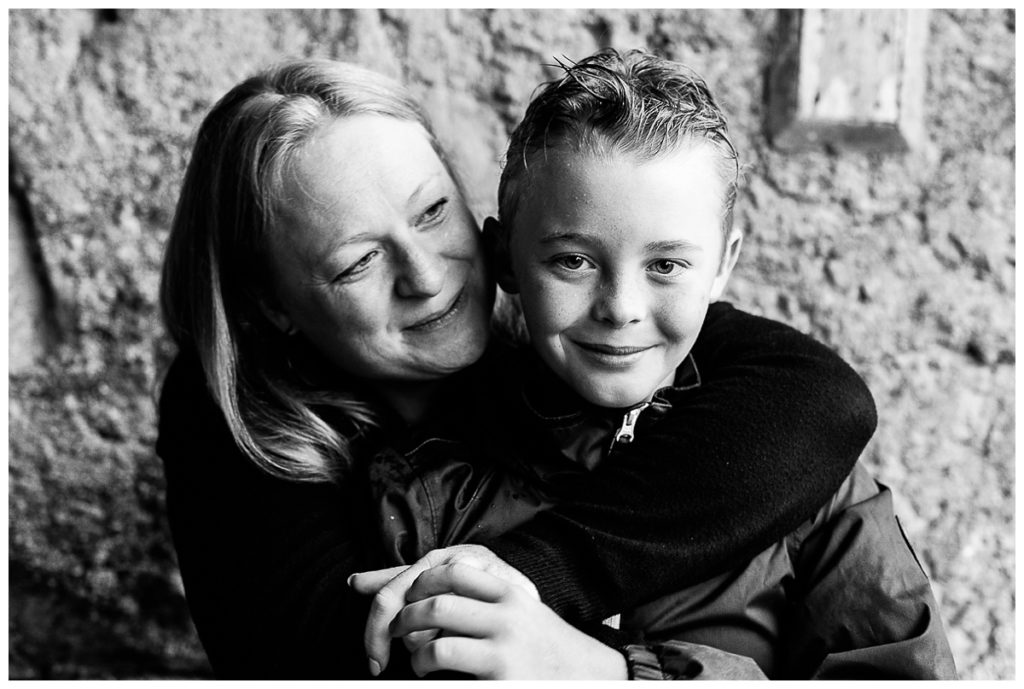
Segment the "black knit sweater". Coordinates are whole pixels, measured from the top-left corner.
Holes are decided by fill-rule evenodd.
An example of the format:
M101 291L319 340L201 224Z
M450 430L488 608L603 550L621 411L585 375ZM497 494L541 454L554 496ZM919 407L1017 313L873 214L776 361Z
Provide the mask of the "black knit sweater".
M842 482L873 432L876 421L873 399L860 377L831 350L787 326L718 304L712 306L694 350L703 384L686 398L682 423L660 449L657 438L647 438L632 451L619 452L592 472L570 501L485 544L533 580L546 603L562 615L612 642L612 633L589 626L611 612L700 581L747 560L814 514ZM368 678L361 638L368 602L346 587L347 575L383 564L366 492L357 477L340 485L294 483L265 475L239 451L206 388L197 359L182 353L169 370L161 398L158 452L165 464L169 516L189 604L197 630L217 675L226 678ZM384 678L408 676L408 668L394 661ZM688 449L685 465L678 461L680 445Z

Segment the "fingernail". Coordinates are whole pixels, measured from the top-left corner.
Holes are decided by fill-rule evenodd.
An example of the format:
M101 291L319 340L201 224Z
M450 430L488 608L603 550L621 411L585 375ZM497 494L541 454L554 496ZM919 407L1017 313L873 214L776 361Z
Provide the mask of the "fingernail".
M356 575L356 573L350 574L346 581L346 583L350 588L353 584L353 581Z
M374 659L369 659L369 670L372 676L377 677L381 672L381 668L379 663Z

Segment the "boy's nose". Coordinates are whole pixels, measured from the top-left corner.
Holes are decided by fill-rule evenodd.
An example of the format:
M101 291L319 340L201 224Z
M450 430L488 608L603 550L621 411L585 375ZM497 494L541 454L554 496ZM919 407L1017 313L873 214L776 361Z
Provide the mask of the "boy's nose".
M594 317L598 320L617 328L641 321L646 313L646 306L643 291L640 286L627 279L617 279L605 283L600 288L600 292L594 304Z
M395 287L399 296L410 298L428 298L436 295L442 291L444 285L446 270L445 258L439 253L414 242L410 242L400 250L401 255Z

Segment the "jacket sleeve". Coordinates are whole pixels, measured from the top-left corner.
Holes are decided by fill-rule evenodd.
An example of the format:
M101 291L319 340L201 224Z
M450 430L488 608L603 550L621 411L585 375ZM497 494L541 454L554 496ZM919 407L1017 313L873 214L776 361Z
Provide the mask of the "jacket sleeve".
M628 645L625 650L629 680L682 680L737 681L767 680L768 678L755 661L748 657L714 648L710 646L677 640L670 640L658 643Z
M790 596L793 602L786 628L791 630L784 645L784 666L790 678L834 680L893 679L956 679L956 669L930 584L900 526L893 509L891 490L874 482L860 466L851 476L853 483L871 482L875 493L830 516L825 527L812 530L800 546L794 561L796 577Z
M786 586L786 604L780 608L780 636L772 643L777 652L771 679L799 680L956 679L956 671L931 588L893 512L891 491L873 480L864 468L859 465L820 512L785 540L792 568ZM711 680L767 678L752 659L740 653L730 653L681 638L655 641L631 641L624 648L632 679L696 679ZM699 624L720 624L722 615L708 612ZM695 633L696 618L683 626L686 635ZM742 597L733 604L744 608Z
M873 399L862 379L834 351L784 324L744 313L726 304L713 304L693 351L703 383L673 407L670 417L657 424L656 432L642 436L582 478L569 500L485 545L534 581L544 601L568 620L595 620L738 566L809 519L843 481L873 433L877 421Z
M258 470L237 448L220 413L204 387L197 360L189 368L180 356L168 373L161 396L157 451L165 465L168 515L189 609L216 676L223 678L369 678L361 638L368 603L345 586L349 573L375 566L366 558L371 546L361 541L367 526L357 521L356 496L330 484L307 485L276 479Z

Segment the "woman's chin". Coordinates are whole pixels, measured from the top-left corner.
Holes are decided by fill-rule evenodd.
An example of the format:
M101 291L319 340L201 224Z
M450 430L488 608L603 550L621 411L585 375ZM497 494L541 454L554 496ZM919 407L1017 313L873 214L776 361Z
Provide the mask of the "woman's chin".
M476 363L483 355L487 347L489 334L486 328L477 333L468 334L448 340L443 347L427 352L422 352L418 358L424 379L437 379L452 375Z

